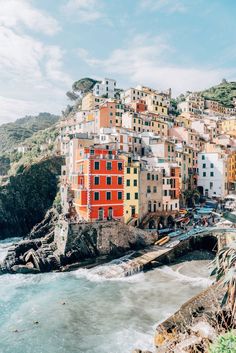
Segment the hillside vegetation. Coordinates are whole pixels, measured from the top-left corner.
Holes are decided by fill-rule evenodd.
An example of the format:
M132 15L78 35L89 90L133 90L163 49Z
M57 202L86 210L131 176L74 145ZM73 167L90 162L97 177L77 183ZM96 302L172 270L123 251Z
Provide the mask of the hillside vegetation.
M0 153L5 152L11 150L18 145L23 143L26 139L30 137L36 132L49 128L59 120L59 116L48 113L41 113L37 116L27 116L23 118L19 119L12 123L4 124L0 126Z
M203 91L202 92L203 97L206 99L217 101L226 107L232 108L234 107L233 103L233 99L236 98L236 82L228 82L224 79L221 84L212 87Z
M10 177L10 179L8 183L0 187L0 239L17 236L25 236L32 228L36 224L42 220L48 210L52 205L58 190L58 176L60 175L61 167L64 163L63 157L59 156L53 156L51 157L31 165L24 169L22 173Z

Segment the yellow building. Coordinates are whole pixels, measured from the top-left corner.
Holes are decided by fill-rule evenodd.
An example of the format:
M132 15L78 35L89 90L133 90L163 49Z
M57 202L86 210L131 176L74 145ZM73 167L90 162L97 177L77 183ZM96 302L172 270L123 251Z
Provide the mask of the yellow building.
M236 119L234 118L230 118L226 120L222 120L219 125L220 131L221 133L225 133L227 132L236 130Z
M228 168L227 172L228 176L229 190L231 190L235 188L236 178L236 152L234 151L235 152L231 152L228 157L227 164Z
M192 118L190 114L188 113L183 113L175 118L175 122L179 124L181 126L183 126L188 129L191 128L192 120Z
M120 157L125 161L124 164L125 168L124 169L124 188L125 192L124 193L124 223L128 223L132 220L136 220L138 223L139 215L139 186L140 166L140 162L136 160L133 160L133 158L127 154L124 154Z
M168 104L166 101L164 96L156 93L157 94L153 94L149 95L145 98L146 103L148 107L148 111L150 112L159 114L163 115L167 115L168 113Z
M93 93L90 92L84 96L82 100L82 110L92 110L99 106L99 104L103 102L105 98L94 96Z

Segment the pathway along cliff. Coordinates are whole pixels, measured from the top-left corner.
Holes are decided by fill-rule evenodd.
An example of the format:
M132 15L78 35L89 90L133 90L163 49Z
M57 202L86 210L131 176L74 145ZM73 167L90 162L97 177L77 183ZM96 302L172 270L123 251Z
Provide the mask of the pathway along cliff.
M58 180L63 162L63 158L59 156L55 156L47 159L44 159L39 162L26 167L22 173L10 177L8 183L0 187L0 240L9 237L21 237L26 236L37 223L41 222L49 208L51 207L55 198L58 188Z

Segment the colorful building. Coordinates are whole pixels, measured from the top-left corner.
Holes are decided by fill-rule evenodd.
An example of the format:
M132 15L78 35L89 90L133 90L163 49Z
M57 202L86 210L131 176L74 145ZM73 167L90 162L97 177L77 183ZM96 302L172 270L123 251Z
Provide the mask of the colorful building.
M79 148L77 151L76 164L76 169L71 188L74 194L74 198L73 202L79 218L88 221L92 221L108 219L123 219L124 207L123 199L124 195L124 161L119 158L116 151L107 149L101 146L95 146L97 147L83 148Z
M120 156L124 161L124 222L127 223L131 222L133 219L136 223L137 226L138 222L140 211L140 205L139 201L140 197L140 160L135 160L132 155L124 154Z

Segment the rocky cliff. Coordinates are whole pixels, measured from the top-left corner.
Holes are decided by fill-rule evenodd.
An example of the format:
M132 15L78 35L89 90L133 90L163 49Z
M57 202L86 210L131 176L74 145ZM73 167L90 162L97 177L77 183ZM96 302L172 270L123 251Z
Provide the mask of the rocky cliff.
M9 182L5 185L0 187L0 240L7 237L26 236L36 224L42 221L47 211L52 205L58 189L58 180L63 162L63 158L59 156L55 156L26 167L22 173L15 176L10 177Z

